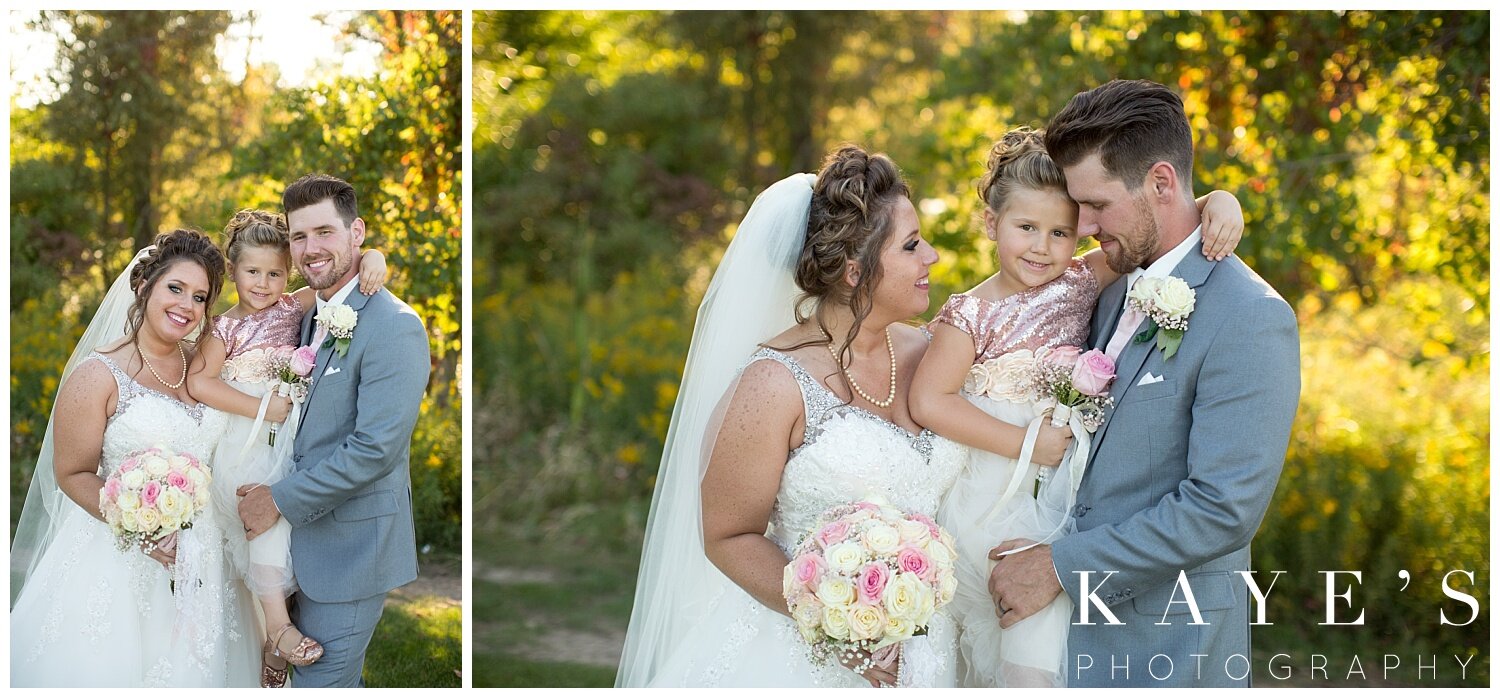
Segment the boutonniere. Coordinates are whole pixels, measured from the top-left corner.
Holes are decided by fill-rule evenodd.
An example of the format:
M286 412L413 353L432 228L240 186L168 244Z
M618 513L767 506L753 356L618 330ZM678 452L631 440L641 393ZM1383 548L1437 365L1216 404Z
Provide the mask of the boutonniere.
M332 345L338 356L342 357L346 355L355 328L357 324L357 314L350 306L340 303L328 303L318 310L316 317L316 323L326 331L328 335L321 347L325 348Z
M1188 326L1188 319L1195 306L1196 293L1183 279L1176 277L1154 278L1147 277L1136 280L1127 295L1130 305L1147 316L1142 330L1133 339L1133 343L1141 343L1155 339L1157 347L1163 350L1165 359L1170 359L1177 351Z

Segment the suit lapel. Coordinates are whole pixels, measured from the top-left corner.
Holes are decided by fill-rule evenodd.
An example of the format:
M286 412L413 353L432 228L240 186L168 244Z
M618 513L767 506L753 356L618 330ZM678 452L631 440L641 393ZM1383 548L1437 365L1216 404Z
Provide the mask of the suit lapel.
M1146 342L1136 343L1132 340L1121 353L1116 366L1116 378L1111 387L1110 394L1115 406L1107 410L1104 422L1093 436L1090 455L1090 464L1097 453L1105 433L1129 389L1138 381L1140 372L1147 360L1157 349L1154 339ZM1196 290L1204 284L1215 267L1216 263L1205 258L1198 249L1194 249L1173 269L1171 276L1181 278ZM1098 340L1098 344L1106 343L1112 334L1119 315L1123 313L1122 306L1123 300L1120 295L1114 294L1113 314L1117 317L1108 326L1111 330ZM1192 331L1191 316L1188 331ZM1105 300L1101 297L1101 309Z
M317 358L312 374L315 377L309 390L304 405L301 421L305 421L309 412L312 399L322 381L324 374L328 367L334 360L343 358L336 355L333 343L324 341L328 346L319 346L317 350ZM344 299L343 304L348 305L356 312L356 317L370 299L356 288L350 292L349 296ZM308 318L304 318L304 335L308 337L309 343L315 334L315 323ZM359 332L358 320L356 320L355 333ZM316 313L315 309L307 315L312 316Z
M1092 329L1093 334L1090 345L1102 351L1107 344L1123 312L1124 294L1128 285L1126 277L1122 277L1104 290L1096 306L1095 319Z

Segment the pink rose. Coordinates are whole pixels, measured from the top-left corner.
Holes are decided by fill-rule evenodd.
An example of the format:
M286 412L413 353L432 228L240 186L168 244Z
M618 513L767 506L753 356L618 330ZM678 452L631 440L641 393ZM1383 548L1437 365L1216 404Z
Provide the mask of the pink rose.
M154 506L162 492L162 487L159 481L153 480L146 482L142 490L141 497L144 504L150 506Z
M854 507L858 510L868 511L877 513L880 511L880 507L873 503L865 501L855 502Z
M120 492L122 486L119 480L113 478L106 481L105 485L102 491L103 496L109 500L116 500Z
M794 577L798 583L810 590L816 590L817 581L827 567L819 555L809 553L799 556L794 562Z
M186 476L181 471L171 471L166 477L166 481L169 486L184 491L189 491L190 483Z
M303 346L296 349L292 354L289 361L289 367L293 373L301 377L305 378L309 376L316 364L316 350L310 346Z
M1045 360L1054 365L1066 368L1072 368L1076 365L1082 351L1078 347L1070 345L1063 345L1050 349L1046 355Z
M1073 387L1083 394L1090 396L1101 396L1107 394L1110 384L1115 377L1114 361L1101 351L1095 349L1084 353L1080 356L1071 376Z
M824 549L835 544L843 541L847 538L849 531L849 526L846 522L840 521L835 521L826 525L817 534L817 540Z
M123 473L132 471L139 467L139 460L133 457L124 461L119 468L119 472Z
M925 581L932 582L935 569L931 559L925 552L915 548L904 548L897 554L897 566L903 572L912 572Z
M889 579L889 571L883 564L873 563L865 566L857 579L857 591L860 601L873 605L879 605L884 590Z

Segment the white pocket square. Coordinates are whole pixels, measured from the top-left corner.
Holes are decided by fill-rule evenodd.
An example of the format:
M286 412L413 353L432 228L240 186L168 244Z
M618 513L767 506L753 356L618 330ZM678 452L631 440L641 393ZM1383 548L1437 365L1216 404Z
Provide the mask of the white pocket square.
M1137 386L1147 385L1163 381L1165 376L1155 376L1149 372L1138 381Z
M329 366L322 375L326 377L326 376L330 376L341 372L341 368L334 366Z

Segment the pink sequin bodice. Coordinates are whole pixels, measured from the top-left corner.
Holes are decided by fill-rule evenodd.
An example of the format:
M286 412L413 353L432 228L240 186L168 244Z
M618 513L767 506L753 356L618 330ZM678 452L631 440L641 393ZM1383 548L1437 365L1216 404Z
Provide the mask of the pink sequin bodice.
M976 348L975 364L1023 349L1034 351L1043 347L1066 345L1084 347L1088 339L1090 319L1098 297L1098 280L1082 258L1075 258L1057 279L995 301L964 293L952 295L933 319L952 325L972 337Z
M275 304L244 318L232 318L222 315L215 318L213 332L226 344L226 359L233 359L258 348L297 347L300 342L303 313L299 302L289 294L284 294Z

